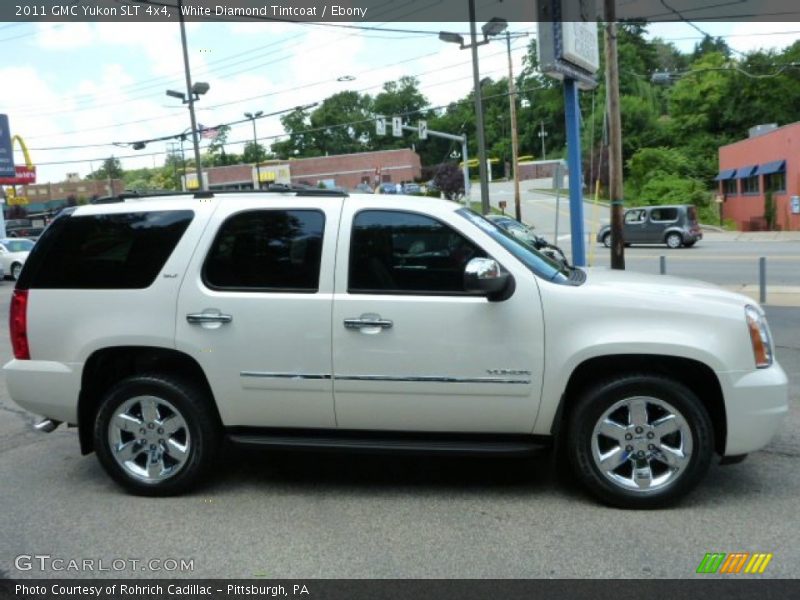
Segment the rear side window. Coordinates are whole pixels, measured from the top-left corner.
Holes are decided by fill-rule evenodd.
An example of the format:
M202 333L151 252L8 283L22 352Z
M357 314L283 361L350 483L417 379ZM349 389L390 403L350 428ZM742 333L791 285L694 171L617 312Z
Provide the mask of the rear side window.
M651 220L657 222L668 222L677 220L678 216L678 208L656 208L651 210Z
M209 288L236 291L283 291L312 293L318 291L324 223L324 214L317 210L255 210L238 213L228 218L222 225L210 249L203 268L203 281Z
M142 289L151 285L173 251L194 216L192 210L158 211L62 217L53 222L34 248L27 262L18 287L24 288L75 289Z

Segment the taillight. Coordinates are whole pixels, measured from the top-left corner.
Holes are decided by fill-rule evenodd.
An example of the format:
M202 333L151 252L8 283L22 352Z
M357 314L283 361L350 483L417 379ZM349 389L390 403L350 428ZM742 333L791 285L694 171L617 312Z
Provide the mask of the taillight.
M28 290L14 289L12 297L9 316L9 326L11 341L14 357L17 359L30 359L30 354L27 333L27 316Z

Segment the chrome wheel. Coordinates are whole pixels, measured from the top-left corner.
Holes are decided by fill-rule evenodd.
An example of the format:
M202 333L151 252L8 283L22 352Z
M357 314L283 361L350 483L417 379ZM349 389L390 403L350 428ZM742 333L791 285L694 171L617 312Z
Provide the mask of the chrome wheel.
M16 263L12 265L11 269L11 273L12 279L17 280L18 280L22 269L22 265L18 263Z
M673 233L668 235L666 239L666 244L669 248L673 249L677 249L682 245L683 241L681 236L677 233Z
M136 396L125 401L115 410L109 422L107 431L111 455L127 474L144 483L157 483L173 477L183 468L189 458L191 441L187 422L173 404L157 396Z
M626 490L644 494L661 490L670 486L683 474L689 465L692 455L692 433L684 416L669 403L653 397L635 396L618 401L605 411L595 425L592 436L592 457L597 468L611 483Z

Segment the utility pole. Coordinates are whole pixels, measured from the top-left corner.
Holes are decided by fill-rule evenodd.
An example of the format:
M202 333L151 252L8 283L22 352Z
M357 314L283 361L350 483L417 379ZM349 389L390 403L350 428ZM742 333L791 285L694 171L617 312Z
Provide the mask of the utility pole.
M605 35L605 53L607 104L609 131L609 192L611 208L611 268L625 270L623 228L623 183L622 160L622 141L619 90L619 80L617 46L617 31L615 9L615 0L604 0L606 28Z
M518 137L516 107L516 89L513 72L511 52L511 41L510 32L506 31L509 77L509 96L510 106L512 157L512 163L514 184L515 217L518 221L522 221L521 208L520 187L518 169Z
M475 0L469 0L470 33L473 75L476 117L479 173L480 178L481 208L482 214L489 214L490 210L489 191L487 172L487 162L485 142L484 119L482 103L482 95L478 63L478 47L476 27Z
M189 110L196 166L196 173L200 190L207 190L203 179L202 166L199 145L199 139L194 107L194 95L191 78L184 19L182 9L183 0L178 0L178 11L183 57Z

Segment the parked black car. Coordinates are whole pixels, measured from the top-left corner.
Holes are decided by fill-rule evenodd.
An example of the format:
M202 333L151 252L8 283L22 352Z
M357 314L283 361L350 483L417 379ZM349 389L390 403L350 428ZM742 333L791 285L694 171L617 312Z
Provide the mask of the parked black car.
M645 206L628 209L624 214L623 237L625 245L640 244L665 244L670 248L690 247L703 238L702 231L698 223L696 206L690 205L665 205L663 206ZM610 225L605 225L599 230L596 240L607 247L611 247L611 236Z

